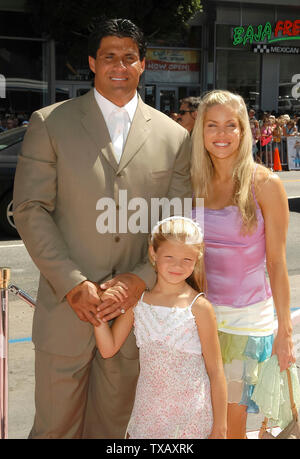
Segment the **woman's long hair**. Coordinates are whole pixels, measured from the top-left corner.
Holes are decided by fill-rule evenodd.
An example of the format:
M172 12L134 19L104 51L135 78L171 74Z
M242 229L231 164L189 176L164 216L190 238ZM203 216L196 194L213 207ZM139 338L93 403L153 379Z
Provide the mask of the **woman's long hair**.
M204 145L203 125L206 112L210 107L217 105L227 105L235 110L239 121L241 132L241 138L239 148L239 153L234 167L232 176L235 186L234 191L233 202L240 210L242 221L242 233L251 233L257 224L256 207L252 191L252 182L254 167L254 162L252 154L252 136L247 109L244 101L242 97L225 90L215 90L204 95L199 105L197 117L193 131L192 138L193 145L192 150L191 175L194 192L196 197L204 198L208 196L208 188L212 180L214 172L214 166L209 154Z

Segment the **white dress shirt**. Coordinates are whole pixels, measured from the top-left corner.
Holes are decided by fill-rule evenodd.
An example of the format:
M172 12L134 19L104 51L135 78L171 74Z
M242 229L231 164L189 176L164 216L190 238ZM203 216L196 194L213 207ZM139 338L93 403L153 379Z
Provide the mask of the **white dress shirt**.
M102 113L111 137L117 162L119 164L131 125L137 107L138 101L137 92L135 95L125 106L119 107L104 97L94 88L94 93L96 101Z

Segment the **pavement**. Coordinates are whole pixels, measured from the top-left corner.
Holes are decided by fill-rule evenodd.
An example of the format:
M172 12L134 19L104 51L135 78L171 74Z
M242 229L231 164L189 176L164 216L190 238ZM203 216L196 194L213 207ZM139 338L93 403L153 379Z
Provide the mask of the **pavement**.
M13 294L9 294L9 378L8 382L9 388L9 402L8 427L10 439L26 439L32 426L34 415L34 352L31 337L33 310L23 301ZM292 313L300 309L300 180L300 171L286 171L277 173L284 184L289 199L290 211L290 223L287 244L287 260L291 290L291 307ZM11 240L0 235L0 266L11 266L11 283L24 290L35 299L37 294L38 280L38 271L29 256L21 240ZM257 432L261 424L262 416L250 414L248 418L247 428L250 438L256 438ZM294 340L296 347L297 364L300 369L300 320L294 327Z

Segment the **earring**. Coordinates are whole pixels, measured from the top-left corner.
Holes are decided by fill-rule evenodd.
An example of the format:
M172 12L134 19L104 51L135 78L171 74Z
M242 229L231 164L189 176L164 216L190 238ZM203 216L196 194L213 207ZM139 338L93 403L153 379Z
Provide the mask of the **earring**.
M157 272L156 261L157 260L153 259L151 261L151 265L152 265L155 271L156 272Z

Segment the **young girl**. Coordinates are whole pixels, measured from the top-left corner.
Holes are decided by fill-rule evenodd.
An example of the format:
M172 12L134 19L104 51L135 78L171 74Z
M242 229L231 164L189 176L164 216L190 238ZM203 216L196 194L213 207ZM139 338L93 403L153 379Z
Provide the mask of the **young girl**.
M182 217L170 217L158 223L153 229L149 249L149 257L157 272L157 282L153 289L145 292L135 307L118 317L110 328L106 322L95 328L95 335L98 348L104 358L108 358L117 353L129 334L132 324L140 352L140 374L137 386L134 406L127 430L129 438L226 438L226 409L227 401L225 380L214 312L212 307L202 292L204 282L203 247L203 239L200 227L190 219ZM116 293L116 299L120 299L122 291Z

